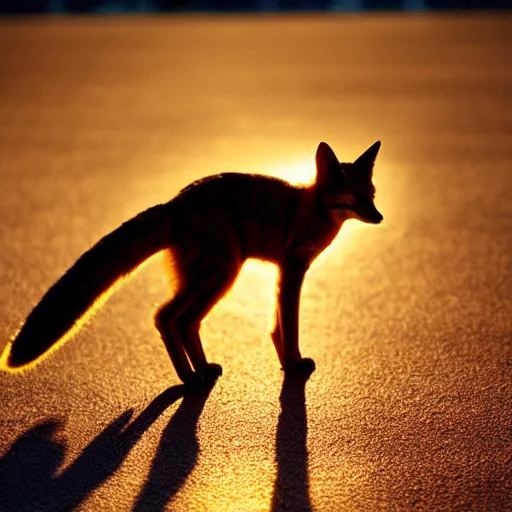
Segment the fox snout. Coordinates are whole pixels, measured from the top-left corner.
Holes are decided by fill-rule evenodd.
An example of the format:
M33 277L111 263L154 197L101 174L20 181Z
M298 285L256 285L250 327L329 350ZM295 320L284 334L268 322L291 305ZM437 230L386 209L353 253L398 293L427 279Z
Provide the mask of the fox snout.
M377 224L381 223L383 220L383 215L375 209L375 214L371 217L367 218L370 223Z
M372 201L360 201L356 210L355 211L360 220L367 223L378 224L383 221L383 216L377 209Z
M383 221L383 216L377 209L371 199L355 199L350 197L342 200L337 200L328 207L334 217L340 220L344 220L348 218L355 218L365 223L378 224Z

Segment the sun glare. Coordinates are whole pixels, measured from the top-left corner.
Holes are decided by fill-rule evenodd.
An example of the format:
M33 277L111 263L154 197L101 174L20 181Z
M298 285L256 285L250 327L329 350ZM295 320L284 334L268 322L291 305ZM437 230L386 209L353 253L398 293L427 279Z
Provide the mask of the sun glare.
M280 164L269 166L269 174L283 179L294 185L308 185L312 184L315 178L315 165L311 158L305 158L283 162Z

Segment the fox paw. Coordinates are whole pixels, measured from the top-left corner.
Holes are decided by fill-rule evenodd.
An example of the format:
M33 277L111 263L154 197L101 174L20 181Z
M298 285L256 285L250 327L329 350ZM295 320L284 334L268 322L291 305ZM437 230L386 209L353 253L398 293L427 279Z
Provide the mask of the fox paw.
M287 375L295 376L300 376L309 377L314 371L316 367L314 360L310 358L302 358L302 359L294 361L286 365L284 369Z
M222 375L223 371L221 365L214 363L209 363L201 372L201 374L207 386L208 385L213 385L216 381L218 377Z
M201 391L209 387L208 386L205 380L202 375L196 372L192 372L184 381L183 380L186 391L190 392L194 392Z

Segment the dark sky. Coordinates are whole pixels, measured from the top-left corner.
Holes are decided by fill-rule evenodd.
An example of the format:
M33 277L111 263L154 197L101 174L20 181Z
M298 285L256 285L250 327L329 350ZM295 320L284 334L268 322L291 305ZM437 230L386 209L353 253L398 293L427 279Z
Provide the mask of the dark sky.
M103 12L107 13L188 10L265 10L270 5L276 5L279 9L305 10L323 10L332 8L342 10L367 10L406 9L410 10L435 9L479 9L510 8L511 4L509 0L277 0L269 4L268 0L201 0L200 2L192 0L37 0L0 0L0 12L7 13L72 12Z

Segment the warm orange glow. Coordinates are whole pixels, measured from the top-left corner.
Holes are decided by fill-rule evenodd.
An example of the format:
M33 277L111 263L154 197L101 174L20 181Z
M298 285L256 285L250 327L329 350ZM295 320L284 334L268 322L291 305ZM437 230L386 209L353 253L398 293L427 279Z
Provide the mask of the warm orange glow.
M303 158L295 160L285 161L276 165L269 166L268 173L274 176L284 179L294 185L308 185L314 182L316 170L315 169L314 159L310 158Z
M11 338L0 355L0 369L7 372L12 373L21 373L26 368L16 369L17 370L10 368L7 364L7 360L11 349L12 341L16 336L19 331L19 329Z
M255 322L259 325L265 325L268 332L273 327L276 299L276 290L278 274L278 269L274 264L254 259L250 259L244 263L240 274L229 292L214 308L215 313L219 311L241 318L247 317L249 322ZM208 329L210 314L203 323Z

